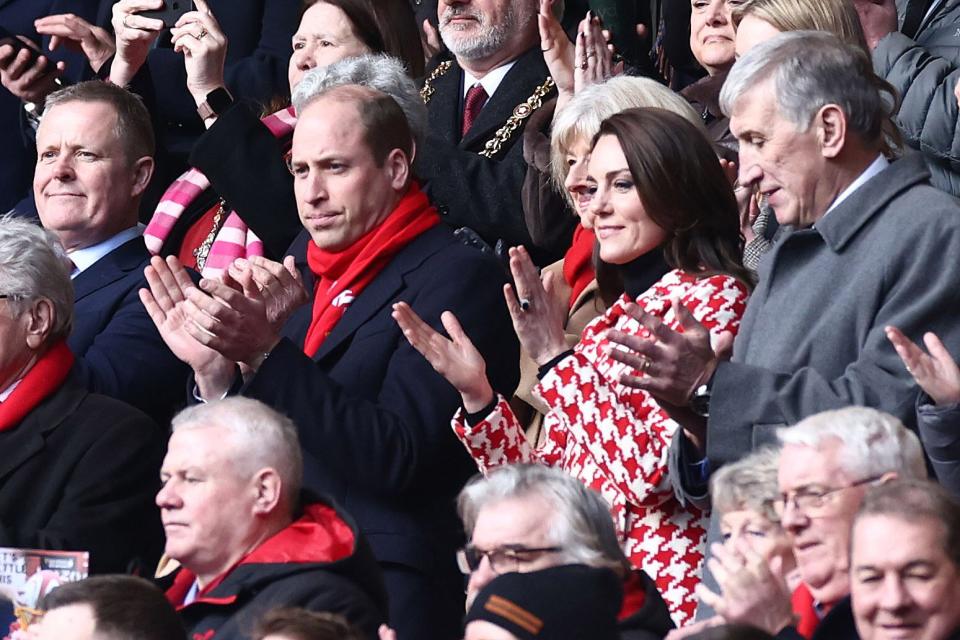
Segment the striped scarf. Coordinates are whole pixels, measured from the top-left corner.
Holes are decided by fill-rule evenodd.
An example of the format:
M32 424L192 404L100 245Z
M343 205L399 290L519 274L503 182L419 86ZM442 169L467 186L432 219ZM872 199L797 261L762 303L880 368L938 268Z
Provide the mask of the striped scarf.
M182 214L210 185L209 179L199 170L190 168L172 183L164 193L143 235L148 250L154 255L158 254ZM210 249L202 274L206 278L217 278L237 258L264 255L262 243L235 211L230 210ZM262 122L276 138L280 139L286 152L289 148L297 118L292 106L261 118Z

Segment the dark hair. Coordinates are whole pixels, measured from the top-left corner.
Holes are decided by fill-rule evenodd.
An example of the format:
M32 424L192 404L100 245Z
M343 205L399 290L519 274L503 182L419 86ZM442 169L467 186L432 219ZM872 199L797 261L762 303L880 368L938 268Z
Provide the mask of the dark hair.
M416 78L423 75L425 62L419 29L409 0L304 0L299 18L311 7L321 2L337 7L345 14L352 26L354 34L374 53L385 53L400 59L405 65L410 76Z
M911 479L897 479L871 487L866 494L856 517L856 521L869 516L888 516L914 523L924 520L938 522L944 528L943 549L948 557L956 567L960 568L960 503L941 486L929 480Z
M710 275L719 273L730 274L750 286L752 277L742 264L743 238L740 232L738 206L730 183L720 165L711 143L689 122L675 113L659 108L633 108L618 113L604 120L591 146L606 134L617 137L647 215L668 234L663 248L665 260L669 266L694 274Z
M272 634L285 636L294 640L363 640L360 632L348 623L346 619L339 615L325 612L314 612L299 608L278 608L267 612L256 626L252 636L253 640L260 640Z
M774 636L763 630L744 624L725 624L719 626L705 629L687 637L691 640L773 640Z
M155 136L149 112L139 96L121 87L98 80L91 80L67 86L48 95L45 101L44 113L48 112L54 107L72 102L103 103L111 106L116 114L115 134L122 145L128 160L132 163L142 157L155 155Z
M62 585L47 593L40 605L41 610L48 611L67 606L87 604L92 610L98 635L115 640L186 640L186 634L179 617L162 592L150 582L138 577L122 575L104 575Z

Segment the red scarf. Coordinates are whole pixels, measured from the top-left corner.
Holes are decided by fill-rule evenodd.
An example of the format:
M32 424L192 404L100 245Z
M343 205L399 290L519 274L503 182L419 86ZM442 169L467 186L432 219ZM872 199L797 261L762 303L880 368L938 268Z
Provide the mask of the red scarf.
M23 377L8 398L0 404L0 431L4 431L18 425L24 417L60 386L67 376L74 362L74 357L67 346L65 341L61 340L43 354L29 371Z
M578 224L574 233L572 244L564 256L563 269L564 280L572 287L571 296L568 305L571 309L584 289L594 280L595 274L592 259L595 240L594 233Z
M416 182L411 182L409 189L395 208L384 221L344 250L337 252L324 251L311 241L308 245L307 257L309 268L316 277L312 320L304 342L304 353L312 357L340 319L349 305L392 259L404 247L424 232L440 223L440 217Z
M820 622L820 618L817 613L815 606L815 600L805 584L801 583L794 591L791 598L792 608L794 613L797 617L797 630L800 635L809 640L813 635Z

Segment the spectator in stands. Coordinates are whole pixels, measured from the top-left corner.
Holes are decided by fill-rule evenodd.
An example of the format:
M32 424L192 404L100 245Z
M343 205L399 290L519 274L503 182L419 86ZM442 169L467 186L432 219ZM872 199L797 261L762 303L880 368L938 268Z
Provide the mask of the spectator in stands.
M156 497L166 534L166 556L180 566L161 567L161 571L176 570L166 594L179 613L192 637L245 638L251 622L274 606L295 606L341 614L372 637L385 617L386 602L381 576L368 546L353 521L330 502L301 492L302 456L295 426L290 420L256 400L231 398L192 407L174 417L168 450L160 471L162 487Z
M268 612L257 624L252 636L254 640L364 640L364 637L341 616L324 612L316 612L295 608L280 608Z
M91 393L74 365L74 357L66 341L74 321L73 293L63 252L51 234L30 223L7 218L0 220L0 396L0 448L4 453L0 469L0 546L63 550L89 551L91 573L125 572L131 564L148 570L159 554L160 528L150 499L157 486L156 471L163 453L161 430L142 413L116 400Z
M622 591L617 576L611 570L572 564L523 573L512 572L496 577L479 592L465 618L465 640L572 640L583 638L594 640L620 640L616 618L622 598Z
M191 170L178 178L166 191L144 234L152 254L177 255L181 263L202 272L205 277L217 277L235 258L262 255L279 261L302 228L296 213L292 179L287 167L291 139L298 111L291 106L259 118L259 106L233 101L225 87L223 57L226 41L218 27L208 20L210 46L197 49L188 68L188 83L198 105L210 94L219 97L205 121L208 131L199 138L190 155ZM397 57L413 78L423 70L422 53L408 0L312 0L306 3L297 33L293 37L293 51L288 70L290 88L295 88L310 70L367 53L385 53ZM191 33L186 31L182 42L194 43Z
M960 195L960 159L957 154L958 134L958 108L953 92L960 76L960 49L956 36L957 23L960 18L960 5L940 0L853 0L859 13L866 39L872 51L872 59L875 72L894 87L901 99L896 121L908 145L923 155L931 172L931 184L954 195Z
M37 632L30 631L37 640L178 640L186 640L185 631L175 611L159 589L144 579L132 576L111 575L91 577L77 582L68 582L51 591L44 599L41 605L45 612Z
M539 0L439 0L438 11L440 37L453 57L440 54L428 66L422 92L429 111L429 136L418 154L417 172L426 182L426 191L449 226L470 228L492 247L500 240L508 246L526 244L538 264L548 264L560 258L569 245L569 232L552 236L552 246L534 246L524 222L521 192L526 170L521 140L531 118L556 92L541 50L537 17ZM563 3L544 3L543 11L559 10ZM556 195L557 212L562 211L562 200Z
M467 588L468 609L474 604L481 590L499 575L511 572L528 572L564 564L582 564L614 571L621 577L625 602L618 615L620 635L624 640L650 640L663 637L673 626L666 606L651 578L641 570L631 568L619 545L607 505L599 495L562 471L538 465L517 465L500 466L485 477L477 476L461 492L458 504L470 543L457 554L462 569L469 577Z
M452 502L473 466L447 425L457 405L457 395L406 342L390 315L391 303L404 299L437 328L443 311L450 310L464 318L488 360L494 387L509 395L515 389L519 355L500 290L505 276L493 259L459 243L445 227L409 172L414 143L409 124L395 99L368 87L339 86L324 90L301 107L291 162L301 219L306 228L291 250L307 268L302 280L277 262L246 262L236 276L247 295L209 278L194 289L175 260L154 258L148 277L154 294L142 293L163 336L194 369L199 397L218 398L234 388L289 414L298 424L308 459L308 486L319 488L352 508L384 568L391 605L391 622L402 637L449 638L459 632L462 610L461 581L453 557L463 535ZM244 385L236 374L236 362L246 367ZM417 104L415 91L403 103Z
M629 392L618 380L630 371L610 359L607 333L616 329L638 335L645 331L629 313L636 304L675 327L693 325L695 317L705 324L697 338L707 344L711 333L736 332L749 289L749 275L739 262L742 249L735 198L711 145L697 128L673 112L657 109L631 109L605 119L594 141L586 180L591 197L585 220L597 233L600 260L617 265L623 275L625 294L602 316L587 325L578 344L570 350L563 335L564 305L553 299L523 249L512 249L510 264L516 285L504 291L515 329L526 352L540 368L540 382L533 392L551 409L545 419L543 444L531 446L505 398L496 394L486 378L483 359L451 315L446 324L451 341L418 320L404 303L397 304L395 314L408 339L461 394L462 408L452 419L455 431L483 471L512 462L536 462L565 469L602 494L610 504L631 563L653 575L679 623L694 613L693 585L701 557L704 519L701 511L678 503L666 472L668 447L678 427L646 392ZM661 277L657 267L664 261L673 269ZM639 369L659 367L654 357ZM669 553L674 545L682 545L683 553Z
M723 359L721 345L711 348L686 327L683 334L665 329L659 321L642 312L634 315L654 332L654 341L612 333L610 340L627 348L614 350L612 356L638 369L650 357L658 363L643 376L624 379L672 407L692 408L703 417L698 426L692 421L673 442L672 473L682 479L687 499L704 498L708 472L742 456L756 446L769 443L775 425L792 424L817 411L853 403L887 410L908 424L914 424L915 386L884 337L884 326L901 322L908 336L929 328L944 332L948 345L960 342L955 319L960 313L955 288L959 275L953 253L960 252L960 218L956 201L926 184L929 173L917 157L889 163L881 155L883 124L889 107L863 53L823 32L782 33L750 50L734 66L723 89L722 101L741 144L740 184L754 185L767 196L779 222L790 226L767 259L729 361ZM926 257L921 266L915 258L919 251ZM824 300L843 301L824 307ZM674 410L682 419L690 413Z
M960 505L940 487L930 481L893 481L871 489L867 494L854 523L851 539L851 598L859 637L865 640L877 640L892 637L944 640L960 637Z
M758 44L765 41L782 32L808 30L830 32L847 44L858 47L865 52L869 51L857 12L851 0L750 0L733 11L733 21L736 26L736 54L741 56Z
M83 380L90 390L117 398L142 410L164 425L181 405L188 369L167 349L138 298L138 290L147 284L142 273L150 258L137 223L138 204L153 171L154 136L145 107L137 97L122 88L98 81L88 81L59 90L47 97L46 109L37 134L38 156L34 179L35 198L42 225L57 236L73 264L72 276L76 299L76 319L67 344L80 361Z
M534 152L536 157L528 168L527 182L546 182L544 188L562 190L578 219L588 224L587 210L590 200L589 186L586 180L591 142L604 119L623 110L639 107L658 107L678 114L706 133L698 116L681 97L651 79L620 76L581 89L557 115L551 128L549 139L538 133L544 147ZM567 345L573 347L588 323L601 314L623 294L623 283L617 268L598 260L595 254L596 238L592 229L585 228L581 222L574 233L574 240L564 259L545 268L543 274L552 273L553 295L567 310L564 332ZM512 407L534 443L541 430L543 417L550 409L531 393L537 382L537 365L524 353L521 359L521 381ZM539 198L537 190L525 189L527 219L532 235L537 236L535 229L549 225L550 214L536 215L542 203L548 206L554 201ZM658 278L670 270L662 258L646 268L652 278ZM525 146L533 135L528 131L525 135Z
M812 637L816 640L855 637L850 602L850 540L852 523L868 487L894 478L921 479L927 472L917 437L892 416L864 407L850 407L814 415L795 425L776 432L783 443L778 478L781 495L775 506L792 541L802 580L799 590L806 592L807 611L801 613L799 624L795 626L787 584L760 555L714 546L710 567L722 590L722 596L701 588L700 597L728 622L751 624L784 638Z
M923 341L929 354L911 341L897 327L889 326L886 330L887 337L892 342L906 369L923 391L917 402L917 423L919 436L937 478L944 488L956 498L960 499L960 398L960 370L947 348L935 333L929 332L924 334Z

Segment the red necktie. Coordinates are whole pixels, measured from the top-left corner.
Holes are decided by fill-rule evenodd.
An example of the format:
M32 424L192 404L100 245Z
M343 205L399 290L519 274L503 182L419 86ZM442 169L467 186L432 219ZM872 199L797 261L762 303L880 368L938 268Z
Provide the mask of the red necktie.
M465 99L461 137L465 136L470 129L472 125L488 98L488 95L481 84L477 83L468 90Z

